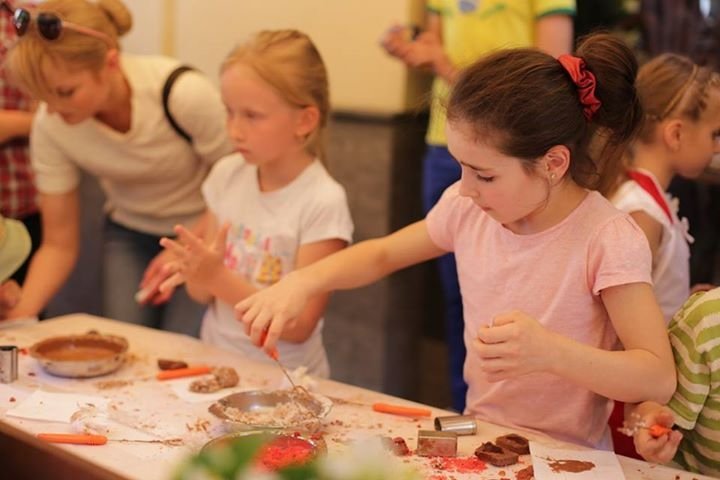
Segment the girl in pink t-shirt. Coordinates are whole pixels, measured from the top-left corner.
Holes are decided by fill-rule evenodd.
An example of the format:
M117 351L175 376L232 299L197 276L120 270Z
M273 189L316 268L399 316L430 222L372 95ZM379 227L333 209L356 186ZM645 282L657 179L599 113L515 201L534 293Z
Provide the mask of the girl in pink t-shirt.
M448 101L448 148L462 167L462 180L450 187L426 219L383 238L370 240L291 273L279 283L240 302L235 308L256 345L267 331L266 349L271 349L282 330L291 327L306 301L319 293L365 285L399 269L455 251L465 313L465 340L468 350L464 373L469 386L466 412L491 422L537 430L561 439L599 448L611 448L607 421L614 399L632 403L650 399L667 400L676 386L673 362L661 312L652 292L650 251L642 232L627 214L620 212L594 190L615 179L621 151L639 128L641 111L633 83L638 63L623 42L609 35L592 35L579 48L577 57L563 55L558 59L531 49L506 50L487 56L461 74Z

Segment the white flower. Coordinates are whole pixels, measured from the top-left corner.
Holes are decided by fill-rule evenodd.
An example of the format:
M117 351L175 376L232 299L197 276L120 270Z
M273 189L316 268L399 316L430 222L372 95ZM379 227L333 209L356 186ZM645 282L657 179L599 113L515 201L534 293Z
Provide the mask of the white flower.
M405 464L388 452L379 437L373 437L357 443L344 452L338 452L319 461L319 469L321 476L329 480L371 480L378 479L409 480L422 478L418 472Z

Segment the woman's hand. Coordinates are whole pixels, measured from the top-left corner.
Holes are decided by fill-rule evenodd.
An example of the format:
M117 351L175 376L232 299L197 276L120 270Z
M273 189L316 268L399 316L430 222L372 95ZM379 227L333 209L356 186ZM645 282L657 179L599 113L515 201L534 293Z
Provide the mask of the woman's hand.
M551 356L554 351L552 345L556 336L545 328L535 319L520 311L513 311L498 315L493 320L492 326L481 327L475 340L472 345L474 352L482 359L481 368L489 382L495 382L535 372L551 370L553 360Z
M172 255L173 259L165 265L164 269L167 274L171 275L160 287L161 291L175 287L187 281L203 285L211 283L224 268L224 256L227 237L230 225L225 223L217 233L210 244L205 244L202 239L194 234L183 226L176 226L174 230L178 236L177 241L165 237L161 239L160 243Z
M173 259L171 255L167 250L163 250L153 258L146 268L139 286L139 290L136 296L136 301L140 304L144 304L160 305L166 303L171 297L174 291L174 287L163 290L159 287L172 275L163 268Z
M304 286L301 273L295 270L284 277L277 283L254 294L235 305L235 314L237 319L243 322L246 333L250 336L253 343L264 348L269 354L272 350L283 331L301 314L310 296Z
M682 435L679 431L672 430L668 433L656 438L652 436L649 428L638 428L633 438L635 447L638 453L647 461L664 464L670 462L674 456L682 439ZM653 402L647 402L641 406L645 409L639 421L644 426L659 425L670 428L674 423L674 415L670 409Z

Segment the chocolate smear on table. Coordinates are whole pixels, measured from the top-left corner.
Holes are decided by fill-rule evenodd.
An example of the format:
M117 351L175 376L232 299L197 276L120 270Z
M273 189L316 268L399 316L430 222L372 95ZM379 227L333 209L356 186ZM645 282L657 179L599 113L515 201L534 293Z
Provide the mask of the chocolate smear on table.
M595 467L594 463L588 461L584 461L564 459L561 460L546 458L549 466L554 473L568 472L569 473L579 473L591 470Z
M516 480L532 480L534 477L534 469L532 465L520 470L515 473L516 477Z

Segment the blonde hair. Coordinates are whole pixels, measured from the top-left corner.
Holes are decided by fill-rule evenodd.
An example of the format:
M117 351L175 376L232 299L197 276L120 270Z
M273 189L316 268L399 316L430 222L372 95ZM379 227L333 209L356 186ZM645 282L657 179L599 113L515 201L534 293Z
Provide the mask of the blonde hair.
M319 111L318 127L305 139L305 147L308 152L320 159L324 159L324 138L330 109L328 79L326 69L320 53L307 35L296 30L277 30L259 32L230 52L221 66L221 73L236 64L242 64L248 66L275 90L288 104L301 108L314 105Z
M706 67L700 67L688 58L681 55L666 53L655 58L641 67L636 80L636 86L645 115L645 121L638 139L648 144L653 141L657 125L664 120L670 118L686 118L697 122L708 107L708 98L712 89L720 88L720 76Z
M39 4L31 10L32 20L29 30L18 41L8 54L6 65L11 78L33 96L40 99L46 98L52 94L42 68L49 62L61 62L75 69L98 71L103 67L108 50L118 47L118 37L129 31L132 25L132 16L126 6L119 0L49 0ZM58 15L60 19L104 33L114 42L114 46L96 37L65 28L57 40L48 40L42 37L37 30L35 20L39 12L50 12Z

